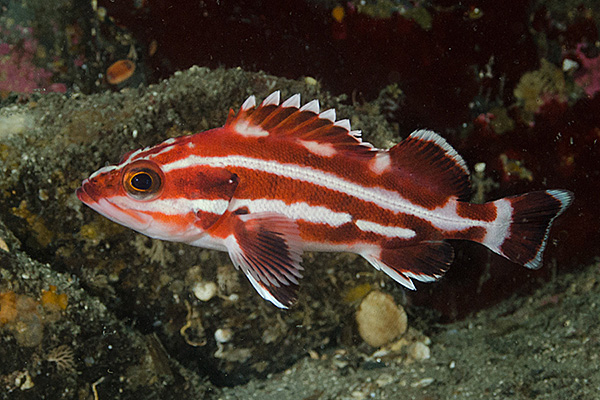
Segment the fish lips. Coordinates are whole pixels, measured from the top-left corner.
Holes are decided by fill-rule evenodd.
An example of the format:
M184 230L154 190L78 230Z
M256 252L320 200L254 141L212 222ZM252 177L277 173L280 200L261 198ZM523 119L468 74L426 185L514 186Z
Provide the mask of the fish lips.
M85 204L89 206L92 204L97 202L96 199L91 195L96 193L93 189L93 184L92 186L87 178L82 182L82 186L76 190L76 194L79 200Z
M87 178L82 182L82 186L75 191L78 199L98 213L115 222L129 227L135 230L142 232L147 229L151 225L152 219L150 216L139 213L129 211L115 204L101 194L94 183Z

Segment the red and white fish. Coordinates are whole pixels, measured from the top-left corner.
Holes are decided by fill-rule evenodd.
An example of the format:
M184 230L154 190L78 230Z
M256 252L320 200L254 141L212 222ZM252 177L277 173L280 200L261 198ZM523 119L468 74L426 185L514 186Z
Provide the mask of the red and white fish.
M545 190L506 198L483 204L469 204L469 173L466 163L442 137L431 131L419 130L389 150L377 149L360 139L360 132L351 129L348 119L337 120L334 109L320 112L317 99L301 106L298 93L280 104L280 94L277 90L256 107L254 95L248 98L237 115L231 110L225 126L189 136L169 139L155 146L131 152L118 164L102 168L86 179L76 193L80 200L109 219L152 237L228 252L235 266L243 271L260 295L279 307L286 308L296 301L302 251L352 252L361 255L373 266L408 288L415 289L412 280L427 282L440 278L451 264L454 254L446 239L464 239L478 242L514 262L533 269L540 267L551 224L572 202L573 193L563 190Z

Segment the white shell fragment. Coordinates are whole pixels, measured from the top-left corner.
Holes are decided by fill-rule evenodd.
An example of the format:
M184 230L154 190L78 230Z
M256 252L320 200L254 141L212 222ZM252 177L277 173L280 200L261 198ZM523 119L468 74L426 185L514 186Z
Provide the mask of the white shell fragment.
M197 298L202 301L207 301L214 297L217 293L217 286L214 282L206 281L200 281L202 282L197 282L192 286L192 291Z

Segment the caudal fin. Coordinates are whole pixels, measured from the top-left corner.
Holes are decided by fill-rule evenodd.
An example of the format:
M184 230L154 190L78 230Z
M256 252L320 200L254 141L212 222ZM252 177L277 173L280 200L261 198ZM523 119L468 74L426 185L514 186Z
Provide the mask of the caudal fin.
M497 228L489 232L483 243L490 249L514 262L534 270L541 267L542 255L547 243L549 231L552 223L573 201L573 193L565 190L548 190L528 193L523 195L508 197L494 202L498 211L498 219L495 224Z

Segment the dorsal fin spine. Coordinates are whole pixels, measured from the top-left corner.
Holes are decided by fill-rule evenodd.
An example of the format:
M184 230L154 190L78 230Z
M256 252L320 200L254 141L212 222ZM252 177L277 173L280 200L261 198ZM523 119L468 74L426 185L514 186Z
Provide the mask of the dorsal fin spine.
M350 121L347 119L343 119L341 120L335 121L333 125L338 126L343 128L350 132L351 130Z
M241 111L246 111L255 107L256 105L256 99L254 95L251 95L245 100L241 107Z
M300 94L294 94L286 100L280 105L283 107L290 107L299 108L300 106Z
M335 124L335 122L336 114L334 109L329 109L325 111L324 111L319 114L319 118L324 119L326 119Z
M302 106L299 110L302 111L310 111L316 114L318 114L320 110L319 101L315 99L311 101Z
M280 91L278 90L269 95L267 98L265 98L261 104L262 107L270 105L274 105L278 106L280 102Z
M242 105L240 111L237 115L229 116L225 125L233 127L234 131L243 136L278 137L286 137L312 141L331 146L339 152L364 157L371 157L375 155L374 148L370 143L362 142L360 130L351 130L350 120L346 119L336 121L336 112L333 108L320 112L319 102L316 98L300 107L300 94L294 94L280 104L280 92L276 91L267 96L257 107L255 96L250 96Z

